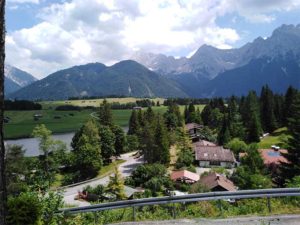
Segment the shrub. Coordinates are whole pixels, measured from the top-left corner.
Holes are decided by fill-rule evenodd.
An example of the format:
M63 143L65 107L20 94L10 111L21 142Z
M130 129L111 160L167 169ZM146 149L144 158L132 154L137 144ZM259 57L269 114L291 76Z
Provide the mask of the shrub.
M8 200L8 214L7 221L9 225L16 225L33 224L31 225L39 224L42 214L42 207L41 203L40 203L37 195L33 193L25 192L16 197L9 197Z

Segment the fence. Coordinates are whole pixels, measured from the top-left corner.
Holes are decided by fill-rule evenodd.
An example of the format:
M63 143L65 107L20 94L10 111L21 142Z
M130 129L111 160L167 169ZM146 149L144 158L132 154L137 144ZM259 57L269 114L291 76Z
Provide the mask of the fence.
M270 198L277 197L300 196L300 188L280 188L276 189L263 189L249 190L245 190L230 192L213 192L194 194L189 194L181 196L175 196L163 197L151 198L128 200L97 204L89 206L82 207L78 207L62 209L58 212L66 214L76 214L81 213L94 212L106 210L123 208L132 207L133 211L133 220L135 220L135 207L142 206L157 205L175 203L184 203L202 201L232 199L266 198L269 211L271 213L271 205ZM175 218L175 211L172 216Z

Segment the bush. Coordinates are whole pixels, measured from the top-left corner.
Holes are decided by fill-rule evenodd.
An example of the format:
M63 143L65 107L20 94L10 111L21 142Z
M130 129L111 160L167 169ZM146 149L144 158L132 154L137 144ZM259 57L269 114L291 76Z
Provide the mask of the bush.
M42 206L37 195L33 193L25 192L16 197L9 197L8 200L8 214L7 221L9 225L18 225L33 224L31 225L39 224L42 214Z
M80 111L81 109L81 107L72 105L62 105L58 106L54 109L57 111L73 111L77 110Z

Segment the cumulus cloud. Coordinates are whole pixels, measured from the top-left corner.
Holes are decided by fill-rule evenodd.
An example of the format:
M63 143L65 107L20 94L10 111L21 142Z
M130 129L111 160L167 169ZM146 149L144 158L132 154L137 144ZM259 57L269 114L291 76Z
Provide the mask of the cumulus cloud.
M38 0L7 0L8 3L21 3L19 4L25 3L29 3L38 4L41 2Z
M230 0L229 3L233 8L236 11L243 17L245 17L248 21L256 23L258 22L263 23L267 23L271 22L275 20L275 16L271 14L276 12L285 11L289 11L300 8L300 1L298 0L246 0L240 1Z
M56 70L79 64L98 61L109 65L118 61L129 58L134 51L139 50L156 53L181 56L185 53L193 52L203 44L209 44L221 48L230 48L240 37L236 30L228 27L221 27L216 24L217 18L231 12L237 12L242 16L253 22L270 22L276 18L271 13L278 10L290 10L300 5L297 0L267 0L263 1L257 0L246 0L242 1L228 0L151 0L133 0L129 1L119 0L72 0L65 2L52 4L41 10L38 16L42 22L28 29L23 29L9 33L7 37L7 62L32 73L40 78ZM39 0L10 0L10 2L24 2L39 3Z

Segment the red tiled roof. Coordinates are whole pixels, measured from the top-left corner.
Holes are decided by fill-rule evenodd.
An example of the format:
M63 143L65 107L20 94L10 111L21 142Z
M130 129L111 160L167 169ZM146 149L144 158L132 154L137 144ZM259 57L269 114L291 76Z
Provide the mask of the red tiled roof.
M197 128L201 128L202 126L202 125L195 123L187 123L185 126L186 130L189 130Z
M177 179L184 180L190 180L194 182L198 181L200 177L198 174L190 172L191 171L184 170L180 170L182 171L173 171L171 175L171 179L174 181L179 180Z
M201 178L199 182L204 186L211 190L212 189L218 186L220 186L227 190L228 191L236 191L237 189L232 181L231 181L224 176L220 174L218 174L214 172L211 172L213 173L209 173L207 176L201 177Z
M204 140L201 140L199 141L192 144L196 147L201 146L217 146L215 143Z
M196 160L204 161L208 161L227 162L235 162L235 158L233 154L230 149L225 149L221 146L194 146Z
M276 150L270 149L261 149L257 150L259 151L263 159L265 165L275 164L277 165L281 163L281 162L288 163L287 159L283 156L282 155L281 153L287 153L287 150L285 149Z

